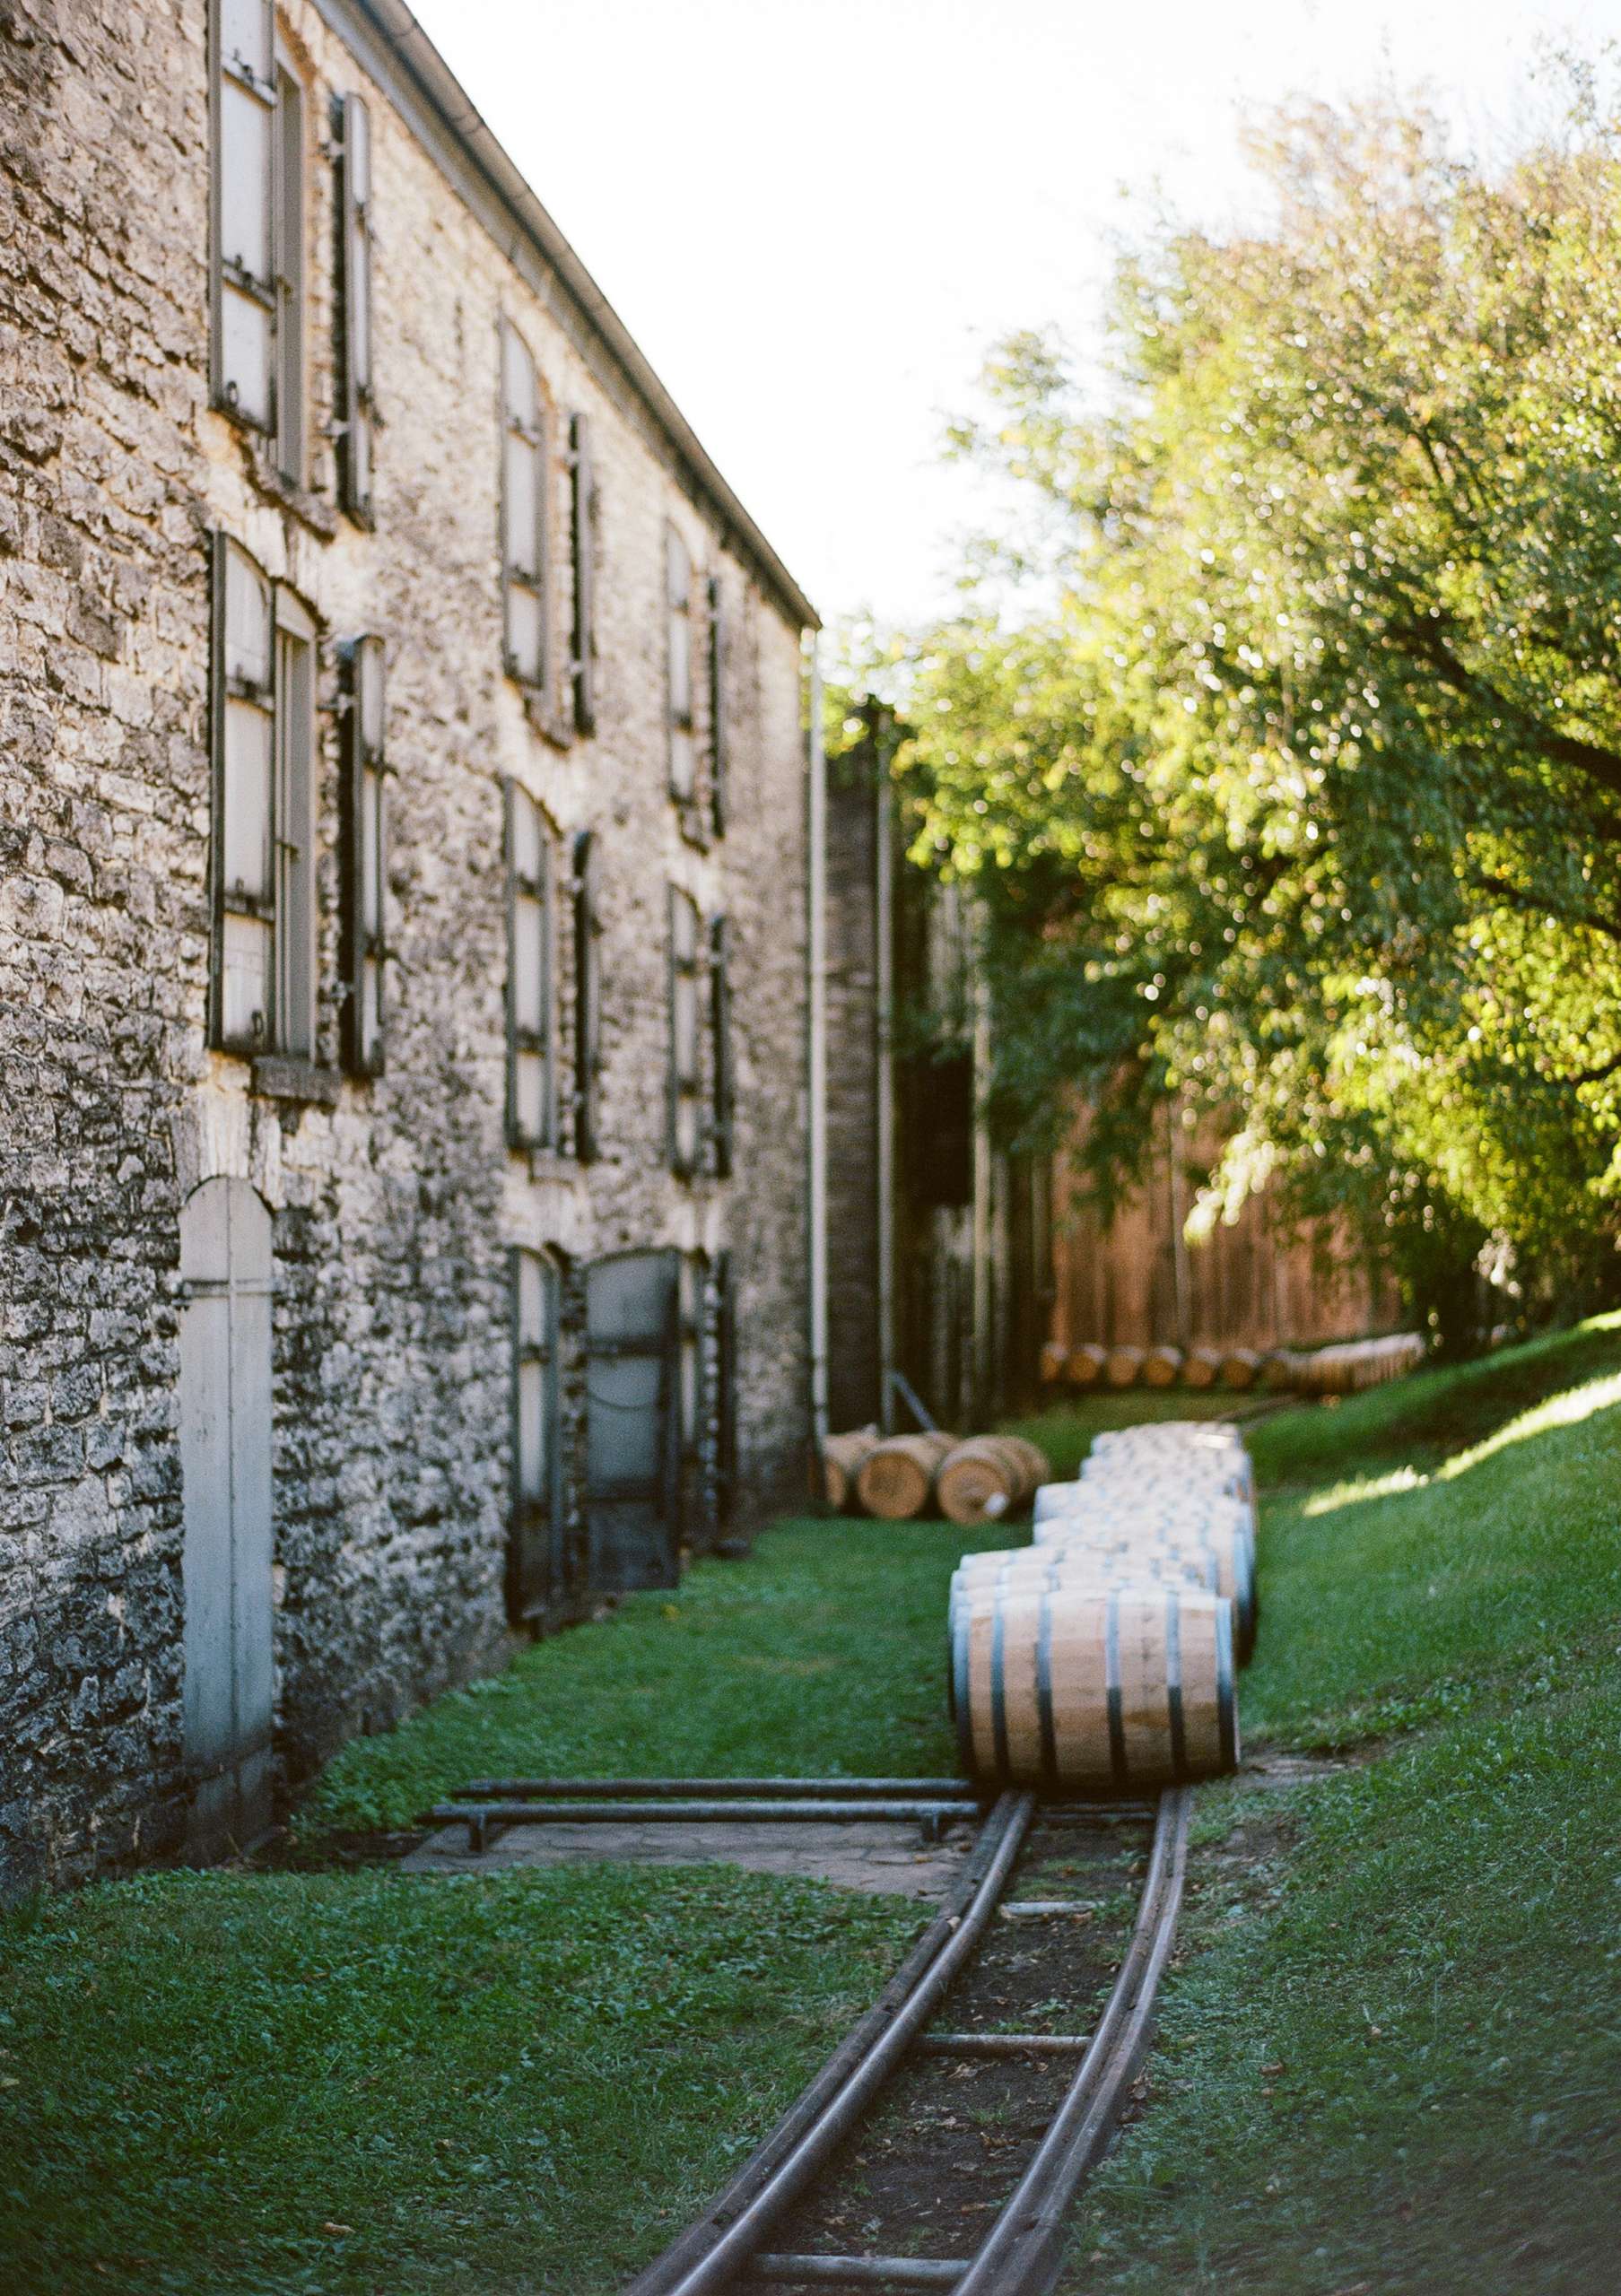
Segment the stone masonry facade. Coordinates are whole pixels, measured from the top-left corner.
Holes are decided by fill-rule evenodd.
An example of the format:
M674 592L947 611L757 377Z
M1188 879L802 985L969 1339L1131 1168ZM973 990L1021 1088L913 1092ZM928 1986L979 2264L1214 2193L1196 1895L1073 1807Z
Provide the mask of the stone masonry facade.
M194 1191L222 1177L250 1187L274 1222L275 1762L281 1805L335 1748L502 1660L514 1645L504 1586L512 1511L513 1248L554 1256L567 1352L588 1264L604 1254L667 1245L707 1265L729 1252L736 1300L736 1518L754 1516L802 1489L807 1426L804 1298L805 818L800 639L810 612L482 135L456 117L441 68L394 0L288 0L275 20L283 67L303 90L303 470L290 479L212 398L210 357L211 12L204 0L0 0L0 1898L184 1852L191 1797L185 1740L180 1211ZM224 534L307 613L315 634L314 1048L284 1070L220 1049L209 1013L214 948L211 563ZM588 416L593 444L595 730L569 729L564 667L538 697L503 673L500 361L502 324L522 331L562 448L571 414ZM595 832L600 987L598 1152L582 1161L567 1112L544 1153L508 1144L509 786L533 798L561 857L553 1025L561 1076L576 1058L567 857ZM344 1071L339 879L343 646L360 632L381 638L388 671L387 1059L376 1076ZM370 524L339 509L331 101L362 95L371 124L375 476ZM727 926L733 1105L730 1172L670 1168L670 889ZM699 680L693 739L728 773L725 823L669 796L667 583L672 529L725 625L714 695ZM576 1347L562 1380L566 1505L577 1514L586 1372ZM569 486L557 460L547 548L566 564ZM555 661L569 654L565 582L546 595Z

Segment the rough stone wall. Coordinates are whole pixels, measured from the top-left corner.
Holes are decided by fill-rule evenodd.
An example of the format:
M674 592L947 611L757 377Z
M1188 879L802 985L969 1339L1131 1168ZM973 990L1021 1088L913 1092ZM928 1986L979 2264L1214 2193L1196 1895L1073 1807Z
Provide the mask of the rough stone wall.
M829 762L827 857L829 1415L833 1432L848 1431L881 1418L878 1316L877 1080L876 806L871 744L866 743Z
M734 1250L738 1284L743 1507L754 1513L797 1488L805 1440L803 1208L804 823L798 642L526 251L496 241L321 13L299 0L280 19L320 135L332 91L365 93L374 126L377 530L363 534L334 510L329 449L331 173L312 150L308 172L310 489L269 481L229 422L207 408L207 17L200 0L0 4L0 1893L173 1849L182 1832L180 1479L176 1438L177 1214L188 1188L218 1173L250 1179L275 1211L277 1740L290 1785L355 1730L376 1728L503 1654L510 1383L508 1248L553 1245L572 1263L624 1245ZM388 1073L304 1104L256 1094L248 1065L206 1049L209 527L222 526L305 599L321 629L320 1059L336 1060L336 643L364 630L387 640L392 823ZM500 667L497 324L503 313L522 328L554 411L592 415L598 488L597 733L564 747L542 736ZM603 843L603 1154L595 1165L511 1156L505 1144L505 776L538 797L562 839L590 825ZM684 1185L666 1169L669 883L732 919L737 1177ZM667 792L663 572L667 520L726 591L731 814L723 839L685 834ZM554 563L565 565L562 473L553 473Z

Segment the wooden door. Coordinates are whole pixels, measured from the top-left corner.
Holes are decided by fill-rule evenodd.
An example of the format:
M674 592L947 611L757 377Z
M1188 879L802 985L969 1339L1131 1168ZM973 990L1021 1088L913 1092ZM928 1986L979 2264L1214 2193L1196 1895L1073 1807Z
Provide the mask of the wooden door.
M680 1573L681 1342L678 1252L668 1248L611 1254L586 1269L588 1382L586 1502L589 1586L596 1592L678 1585Z
M273 1649L272 1405L272 1229L270 1213L250 1184L223 1178L205 1181L188 1199L180 1214L180 1443L183 1480L185 1631L184 1754L195 1793L187 1852L197 1863L230 1854L266 1829L272 1815Z

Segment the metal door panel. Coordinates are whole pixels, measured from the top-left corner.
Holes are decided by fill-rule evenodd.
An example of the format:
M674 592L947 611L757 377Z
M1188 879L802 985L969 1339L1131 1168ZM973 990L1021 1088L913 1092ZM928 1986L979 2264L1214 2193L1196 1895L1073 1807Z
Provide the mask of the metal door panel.
M197 1860L222 1855L261 1832L270 1819L274 1642L271 1434L271 1221L266 1208L247 1182L217 1178L196 1190L180 1213L181 1274L187 1288L179 1335L185 1625L184 1752L196 1793L187 1848Z
M592 1590L609 1591L675 1585L679 1579L679 1255L671 1248L615 1254L593 1263L586 1271L588 1387L586 1506L589 1578Z

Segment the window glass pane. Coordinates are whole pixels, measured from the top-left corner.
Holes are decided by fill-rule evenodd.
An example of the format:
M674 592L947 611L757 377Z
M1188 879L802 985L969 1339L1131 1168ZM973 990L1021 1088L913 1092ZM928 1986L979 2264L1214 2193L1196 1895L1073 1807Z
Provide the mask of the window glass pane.
M545 1139L545 1058L542 1053L520 1050L514 1055L514 1113L516 1128L521 1139L537 1144Z
M698 1062L698 998L696 979L689 973L675 974L673 993L673 1017L675 1067L678 1082L684 1089L696 1083Z
M538 455L536 449L522 438L509 432L505 446L505 495L506 542L509 569L533 581L536 574Z
M691 585L691 561L683 539L674 528L667 529L667 568L668 601L672 609L684 612L688 608Z
M363 100L353 95L347 99L345 106L345 130L346 155L351 197L357 205L364 208L370 198L370 152L369 113Z
M370 245L364 224L357 219L352 222L345 263L344 287L349 305L349 352L352 385L357 393L368 393L370 383Z
M267 712L252 704L229 698L225 703L223 813L223 885L227 891L264 903L270 893L272 721Z
M695 1100L684 1097L677 1101L675 1116L675 1160L681 1166L689 1170L696 1165L698 1152L698 1109Z
M384 667L382 646L373 639L361 641L357 648L361 736L364 749L375 754L382 750L384 729Z
M360 1048L362 1060L367 1065L373 1065L381 1038L381 967L374 957L367 956L362 966Z
M361 778L361 848L360 853L362 929L368 942L380 935L382 923L380 869L381 839L381 778L374 772L362 772Z
M272 71L270 13L263 0L221 0L220 15L222 57L226 64L248 72L262 86L268 86Z
M272 273L270 186L270 136L275 112L261 100L228 77L222 83L219 164L220 186L220 254L222 263L237 265L260 284L268 284Z
M503 328L503 390L508 419L532 431L537 427L536 382L534 363L527 348L513 328Z
M510 583L507 596L508 649L514 674L533 683L539 683L541 670L541 625L539 599L535 592Z
M542 1006L542 906L538 899L520 894L513 901L513 1019L516 1029L539 1036L545 1025Z
M670 770L671 787L678 798L686 799L692 796L695 785L694 744L691 732L677 726L672 733Z
M512 866L516 876L533 884L539 882L542 869L539 808L526 792L515 787L512 797Z
M266 307L226 283L222 286L221 388L225 404L261 428L269 428L271 417L272 321Z
M222 981L222 1019L223 1038L230 1043L266 1043L268 1039L267 1013L271 930L265 922L228 913L223 918Z
M535 1502L544 1498L545 1367L536 1361L520 1361L518 1371L519 1456L518 1476L520 1499Z
M689 617L673 612L669 618L669 677L671 714L678 724L690 722L692 712L691 631Z
M239 680L262 691L268 689L270 679L271 600L269 587L244 552L231 545L226 552L225 641L225 672L228 681Z
M518 1255L518 1339L520 1347L542 1348L546 1344L545 1265L537 1255L525 1251Z

